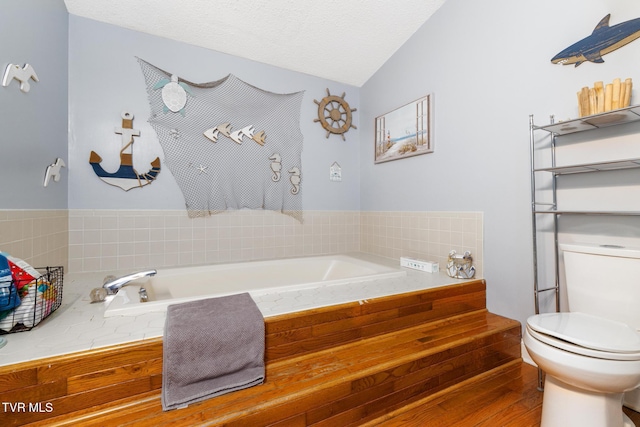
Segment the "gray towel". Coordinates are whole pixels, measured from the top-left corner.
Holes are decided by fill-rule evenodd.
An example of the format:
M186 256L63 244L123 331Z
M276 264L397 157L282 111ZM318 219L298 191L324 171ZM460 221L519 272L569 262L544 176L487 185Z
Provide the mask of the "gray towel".
M264 355L265 339L264 318L249 293L224 297L207 299L168 306L164 333L163 352L162 404L165 411L187 406L192 403L264 383L265 373Z

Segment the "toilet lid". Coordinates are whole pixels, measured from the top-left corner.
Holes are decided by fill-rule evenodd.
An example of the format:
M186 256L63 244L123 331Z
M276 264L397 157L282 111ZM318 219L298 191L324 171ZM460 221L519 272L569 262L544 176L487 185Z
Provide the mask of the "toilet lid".
M532 316L527 321L528 327L534 331L566 342L581 347L602 352L631 355L637 352L640 356L640 334L626 324L578 312L568 313L549 313Z
M527 325L526 330L526 334L528 334L534 339L550 346L572 353L599 359L618 361L640 361L640 352L632 353L617 353L591 349L574 344L552 336L537 332L532 329Z

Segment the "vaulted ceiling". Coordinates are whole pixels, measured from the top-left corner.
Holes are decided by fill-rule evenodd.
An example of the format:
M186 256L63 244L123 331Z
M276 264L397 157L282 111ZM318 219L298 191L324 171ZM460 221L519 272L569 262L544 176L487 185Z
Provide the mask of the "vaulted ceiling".
M356 86L362 86L415 32L446 0L324 0L320 1L298 0L65 0L69 13L79 16L253 60L290 70Z

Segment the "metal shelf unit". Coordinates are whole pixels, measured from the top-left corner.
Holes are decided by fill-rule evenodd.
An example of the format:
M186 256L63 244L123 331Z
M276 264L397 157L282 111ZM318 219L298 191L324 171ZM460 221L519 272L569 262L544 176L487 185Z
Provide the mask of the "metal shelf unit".
M572 120L555 123L552 115L549 124L542 126L535 126L533 115L529 116L530 135L531 195L531 201L533 244L534 288L535 314L540 314L540 295L551 291L555 300L555 312L560 311L560 284L558 237L559 216L564 215L595 215L640 216L640 212L634 211L585 211L557 210L557 185L558 177L565 175L640 168L640 158L623 159L612 161L556 166L556 139L560 136L638 121L640 121L640 105L621 109ZM553 285L545 287L540 286L538 258L539 259L538 216L552 215L553 245L553 264L555 279ZM536 131L544 131L552 135L549 148L551 167L536 168ZM537 188L536 175L542 173L551 174L551 201L543 202L537 200ZM542 371L538 368L538 389L543 390L543 378Z
M562 215L593 215L640 216L640 211L583 211L557 210L557 181L559 176L573 174L640 168L640 158L622 159L613 161L557 166L556 161L556 139L560 136L638 121L640 121L640 104L621 109L580 118L556 123L552 115L549 124L542 126L535 126L533 115L529 116L530 132L531 195L533 247L535 314L540 314L540 293L553 292L555 300L555 310L560 311L559 287L558 246L558 218ZM538 255L539 250L538 233L538 215L552 215L554 263L555 273L555 284L544 288L540 288L539 277ZM552 135L549 148L551 167L537 168L535 159L536 147L536 131L544 131ZM539 172L551 174L551 201L542 202L537 200L537 189L536 176Z
M573 133L581 132L628 123L640 120L640 105L636 105L607 112L588 116L576 119L554 123L553 117L551 123L543 126L535 126L531 123L533 130L544 130L550 132L555 135L565 135Z

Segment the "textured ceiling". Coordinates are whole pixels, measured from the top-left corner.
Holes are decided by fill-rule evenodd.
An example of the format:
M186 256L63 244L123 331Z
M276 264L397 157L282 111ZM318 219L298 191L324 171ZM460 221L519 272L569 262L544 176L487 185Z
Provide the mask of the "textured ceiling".
M64 0L71 14L203 47L287 69L361 87L385 62L446 0L314 0Z

